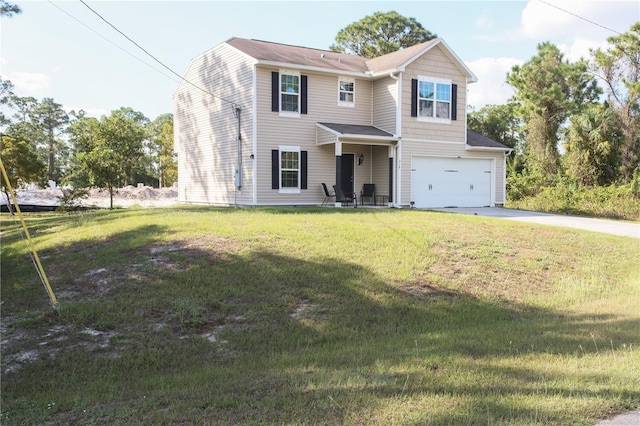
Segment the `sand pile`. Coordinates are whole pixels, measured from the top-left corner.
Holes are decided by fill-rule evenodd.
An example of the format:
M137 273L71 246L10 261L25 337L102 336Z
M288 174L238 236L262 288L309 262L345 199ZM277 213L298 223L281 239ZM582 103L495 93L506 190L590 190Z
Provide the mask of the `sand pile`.
M113 199L113 203L114 207L126 207L137 205L144 207L165 206L177 204L177 197L178 193L176 188L154 188L140 185L136 187L132 186L128 186L114 190ZM36 189L16 190L16 196L19 204L39 205L50 206L60 205L60 198L63 194L61 189ZM100 188L90 188L88 198L82 199L79 203L84 206L92 206L109 208L109 190ZM6 196L3 193L0 198L2 204L6 204Z

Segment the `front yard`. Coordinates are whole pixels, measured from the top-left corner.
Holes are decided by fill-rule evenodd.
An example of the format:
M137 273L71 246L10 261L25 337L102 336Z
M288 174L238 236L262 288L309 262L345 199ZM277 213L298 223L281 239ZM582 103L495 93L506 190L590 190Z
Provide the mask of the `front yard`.
M1 424L379 424L591 424L613 413L640 406L640 280L638 239L476 217L410 210L291 208L230 209L176 207L101 211L78 214L32 214L26 220L62 310L54 314L12 218L2 214L2 411Z

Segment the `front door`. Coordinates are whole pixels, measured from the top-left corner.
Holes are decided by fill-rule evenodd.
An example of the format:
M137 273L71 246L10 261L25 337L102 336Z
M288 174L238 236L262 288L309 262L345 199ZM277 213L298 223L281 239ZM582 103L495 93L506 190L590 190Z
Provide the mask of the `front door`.
M342 154L341 171L341 188L344 194L354 193L354 154Z

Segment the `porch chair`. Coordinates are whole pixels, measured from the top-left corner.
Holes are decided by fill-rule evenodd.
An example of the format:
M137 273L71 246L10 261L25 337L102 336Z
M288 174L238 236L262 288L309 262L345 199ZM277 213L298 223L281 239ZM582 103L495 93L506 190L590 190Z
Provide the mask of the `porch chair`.
M375 184L363 184L363 189L360 193L360 204L364 206L364 198L369 198L370 202L371 205L375 205L376 202L375 197Z
M355 209L358 205L357 196L355 192L344 193L346 192L342 191L341 192L341 199L336 200L347 205L351 203L353 203ZM335 194L337 191L336 192L336 187L334 184L333 188Z
M321 183L322 186L324 191L325 197L324 202L323 200L322 206L328 205L328 203L331 199L332 198L336 199L335 190L332 192L329 191L325 183Z

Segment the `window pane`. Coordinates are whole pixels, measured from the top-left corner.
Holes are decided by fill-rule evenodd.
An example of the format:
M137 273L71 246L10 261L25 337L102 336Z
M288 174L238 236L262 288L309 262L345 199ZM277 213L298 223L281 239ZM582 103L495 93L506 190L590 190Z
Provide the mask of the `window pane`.
M281 77L281 91L285 93L295 93L295 94L299 93L299 76L283 74Z
M450 118L449 108L450 104L449 102L437 102L436 105L436 117L439 118L446 118L446 119Z
M436 97L437 95L437 100L450 101L451 99L451 86L447 84L443 84L439 83L437 85L437 92Z
M354 98L353 93L349 93L341 92L340 95L340 101L347 102L353 102L354 100Z
M419 116L424 117L433 117L433 101L427 100L420 100L419 103Z
M282 96L281 109L283 111L287 111L298 112L298 95L293 95L283 94Z
M428 98L432 99L434 96L434 84L430 82L419 81L419 97L422 98Z
M283 151L281 154L281 169L298 169L298 158L299 152L292 152Z
M297 188L298 186L298 171L287 171L283 170L281 173L281 186L284 188Z
M343 91L348 91L353 92L354 88L354 83L352 82L348 82L340 81L340 90Z

